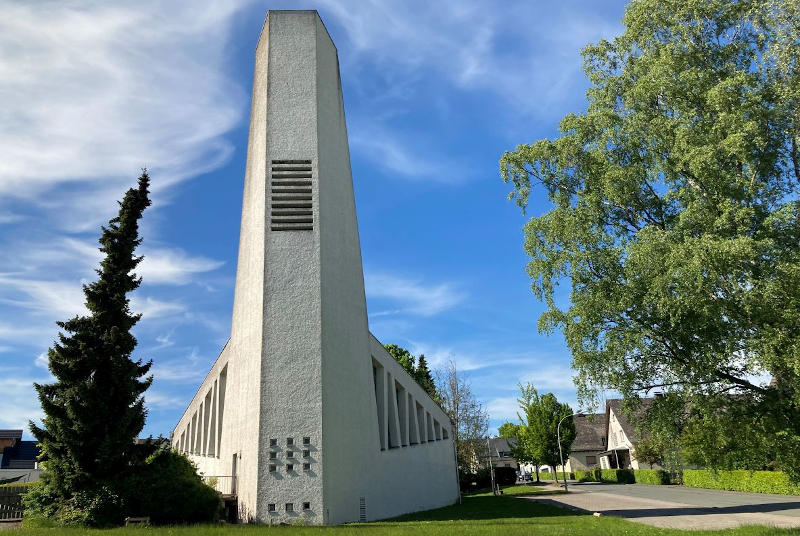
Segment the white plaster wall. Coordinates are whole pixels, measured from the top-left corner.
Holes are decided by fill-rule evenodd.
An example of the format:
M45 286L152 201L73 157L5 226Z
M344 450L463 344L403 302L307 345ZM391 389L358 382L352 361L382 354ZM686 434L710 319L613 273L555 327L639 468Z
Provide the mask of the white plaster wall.
M385 369L395 379L418 401L447 432L448 438L410 446L384 450L372 449L373 470L368 473L370 481L366 488L367 520L383 519L407 513L446 506L458 501L459 493L453 439L452 424L446 414L390 355L376 338L370 336L370 353ZM362 431L368 435L377 436L376 429ZM376 427L378 419L371 419Z
M190 456L204 474L224 476L232 473L232 457L236 454L240 516L268 523L291 522L299 518L318 525L358 521L361 496L365 499L367 519L372 520L453 503L459 497L450 423L446 415L369 334L359 240L336 49L315 11L270 11L257 48L234 309L230 341L175 430L174 443L188 425L222 367L228 365L221 444L215 456ZM447 431L450 438L381 451L372 368L373 356ZM270 161L312 159L314 231L269 231ZM295 451L297 471L286 473L287 450ZM305 447L311 451L311 460L301 458ZM285 512L285 503L294 503L294 513ZM301 470L304 460L313 464L310 471ZM289 450L285 441L292 437L296 445ZM310 510L303 512L302 502L311 502ZM302 446L303 437L309 437L312 445ZM270 450L278 452L276 461L270 460ZM275 513L268 512L268 504L276 504ZM269 472L269 465L277 465L278 472Z
M266 240L263 360L261 369L260 460L258 475L258 519L263 522L291 521L300 515L315 523L321 522L322 498L322 391L320 315L320 228L319 203L314 201L314 231L270 231L267 226ZM315 39L317 16L314 11L296 12L271 11L267 21L270 44L269 56L267 164L268 196L271 189L269 178L271 160L312 159L312 198L319 200L318 182L325 179L317 161L316 52ZM312 454L310 472L302 469L303 437L310 437ZM303 513L302 502L311 502L311 509ZM285 503L293 503L294 512L286 513ZM279 453L272 463L269 458L272 449ZM274 513L268 513L268 503L277 505ZM270 439L277 439L277 449L270 448ZM287 447L287 438L293 438L295 446ZM295 465L295 470L287 472L288 463ZM296 453L294 460L287 457L289 451ZM269 472L269 465L276 465L277 471Z

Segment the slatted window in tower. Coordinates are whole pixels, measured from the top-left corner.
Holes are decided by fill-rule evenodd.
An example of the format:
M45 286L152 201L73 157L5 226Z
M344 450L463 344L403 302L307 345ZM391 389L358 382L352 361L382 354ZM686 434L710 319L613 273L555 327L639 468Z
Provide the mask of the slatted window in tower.
M313 230L312 160L272 160L270 172L271 181L270 227L272 231L294 231Z

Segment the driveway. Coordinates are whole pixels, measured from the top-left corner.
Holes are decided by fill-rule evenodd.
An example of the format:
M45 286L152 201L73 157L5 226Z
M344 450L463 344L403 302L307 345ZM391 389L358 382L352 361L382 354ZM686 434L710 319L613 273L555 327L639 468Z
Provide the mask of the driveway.
M754 524L781 527L800 527L800 496L790 496L747 493L689 488L680 486L653 486L641 484L622 485L590 483L574 483L569 486L570 494L541 497L529 497L528 499L587 512L620 517L657 527L687 529L721 529Z

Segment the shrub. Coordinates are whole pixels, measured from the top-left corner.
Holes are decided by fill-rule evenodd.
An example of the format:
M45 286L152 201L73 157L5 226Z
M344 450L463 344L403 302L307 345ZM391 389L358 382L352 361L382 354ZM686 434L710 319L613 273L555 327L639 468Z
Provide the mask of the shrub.
M509 467L499 467L495 469L495 481L497 485L501 486L505 486L514 485L516 482L516 469Z
M575 474L575 479L581 482L594 482L598 481L595 476L595 471L575 471L574 476Z
M635 479L633 470L625 469L605 469L600 471L600 481L605 482L614 483L631 484L635 483Z
M635 483L639 483L655 485L665 485L670 484L670 477L669 472L662 470L639 469L641 470L634 470Z
M146 461L144 469L135 479L132 489L131 503L129 509L132 515L149 517L152 524L161 524L202 523L215 521L222 508L222 501L217 491L205 484L197 473L196 468L188 458L174 450L162 449L149 457Z
M800 495L800 486L792 484L785 473L769 471L748 471L744 470L724 471L698 470L683 470L683 484L688 487L760 493L771 493L789 495Z
M491 477L488 468L483 468L474 473L465 473L460 475L460 486L462 491L472 490L486 488L491 488Z

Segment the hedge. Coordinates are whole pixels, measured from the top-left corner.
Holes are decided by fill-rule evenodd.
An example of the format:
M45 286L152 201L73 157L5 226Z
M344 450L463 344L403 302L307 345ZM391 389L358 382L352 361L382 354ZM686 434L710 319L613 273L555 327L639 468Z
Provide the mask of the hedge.
M550 472L539 472L539 480L554 480L554 473ZM567 472L566 474L568 480L574 480L576 473L572 472ZM561 481L563 476L561 471L557 471L558 481ZM532 473L532 478L535 482L536 475Z
M575 471L574 478L582 482L596 482L619 483L631 484L636 482L634 474L634 471L626 469L596 469L593 471Z
M724 471L698 470L683 470L683 484L689 487L759 493L768 493L788 495L800 495L800 486L791 484L785 473L769 471L748 471L744 470Z
M635 483L639 483L655 485L666 485L670 484L670 476L669 472L662 470L641 469L639 470L634 470Z

